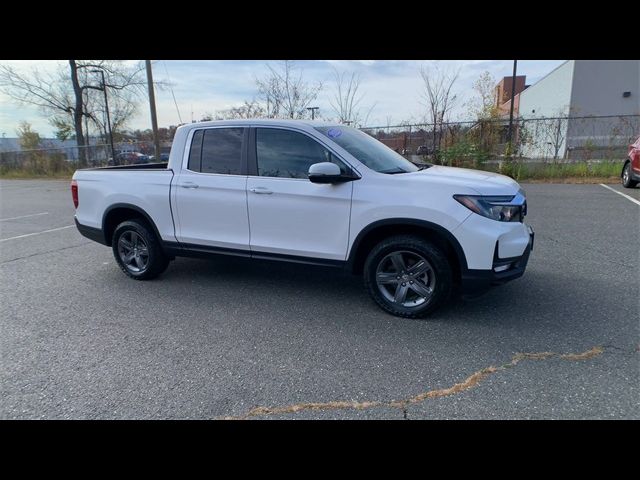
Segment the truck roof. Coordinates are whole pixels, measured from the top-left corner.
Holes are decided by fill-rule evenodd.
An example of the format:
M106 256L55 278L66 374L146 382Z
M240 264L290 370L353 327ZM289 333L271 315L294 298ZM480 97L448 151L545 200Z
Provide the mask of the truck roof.
M329 122L314 120L302 120L280 119L243 119L221 120L201 122L186 124L179 127L181 129L189 129L216 126L246 126L250 125L257 126L283 126L309 128L335 126L346 127L346 125L341 125L335 122Z

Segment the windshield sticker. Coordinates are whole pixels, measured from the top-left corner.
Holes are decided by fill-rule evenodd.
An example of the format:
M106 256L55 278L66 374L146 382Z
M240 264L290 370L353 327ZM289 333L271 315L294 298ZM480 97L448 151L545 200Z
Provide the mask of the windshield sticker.
M334 128L332 128L327 131L327 136L331 138L336 138L342 135L342 131L340 129Z

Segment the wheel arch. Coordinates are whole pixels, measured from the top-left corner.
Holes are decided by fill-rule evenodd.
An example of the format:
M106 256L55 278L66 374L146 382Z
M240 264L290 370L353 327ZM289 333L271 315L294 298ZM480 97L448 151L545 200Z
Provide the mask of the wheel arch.
M374 246L385 238L395 235L404 234L413 234L429 240L443 248L453 269L455 278L459 280L462 273L468 269L465 253L459 242L450 231L439 225L428 221L408 218L395 218L376 221L368 225L360 231L353 242L347 263L347 268L353 273L358 274L362 273L366 257Z
M102 230L104 234L106 245L111 247L113 233L119 224L124 221L136 218L143 218L150 226L162 247L163 242L155 223L146 211L136 205L125 203L116 203L107 208L103 215L102 226Z

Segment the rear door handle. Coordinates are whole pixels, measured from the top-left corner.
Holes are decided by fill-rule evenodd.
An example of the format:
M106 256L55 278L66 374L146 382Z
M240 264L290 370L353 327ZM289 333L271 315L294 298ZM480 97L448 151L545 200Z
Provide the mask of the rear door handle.
M274 193L270 190L264 187L253 187L255 188L251 188L250 191L257 194L270 194Z
M185 182L179 185L183 188L194 189L199 187L199 185L192 182Z

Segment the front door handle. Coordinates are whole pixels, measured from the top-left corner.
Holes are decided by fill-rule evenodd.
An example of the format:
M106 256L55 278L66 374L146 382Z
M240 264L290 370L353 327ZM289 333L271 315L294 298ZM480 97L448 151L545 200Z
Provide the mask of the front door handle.
M194 189L199 187L199 185L192 182L185 182L180 184L180 186L183 188Z
M251 188L250 191L257 194L270 194L274 193L270 190L264 187L253 187L255 188Z

